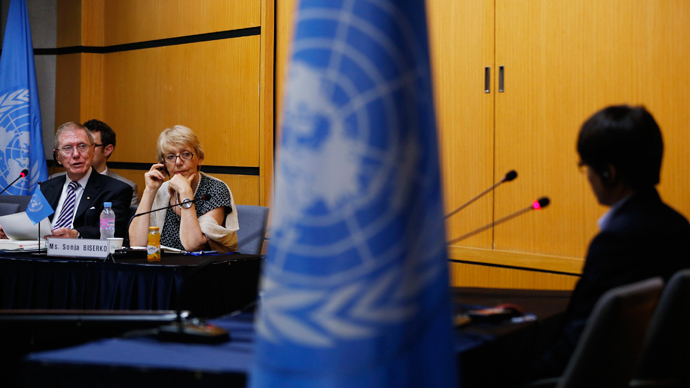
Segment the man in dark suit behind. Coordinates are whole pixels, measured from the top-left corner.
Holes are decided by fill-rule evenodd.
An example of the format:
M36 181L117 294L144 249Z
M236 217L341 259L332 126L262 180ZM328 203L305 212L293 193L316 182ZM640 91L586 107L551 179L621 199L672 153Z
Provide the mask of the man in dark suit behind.
M558 376L562 374L574 350L597 300L607 291L615 287L661 275L666 281L679 269L690 267L690 224L683 216L662 202L655 188L659 182L663 150L663 142L660 130L652 115L643 107L613 106L599 111L583 124L578 138L577 149L591 187L600 204L611 208L599 220L600 231L590 243L582 274L573 292L560 336L553 345L538 361L532 377Z
M112 208L116 216L116 224L115 237L125 237L129 213L129 206L132 196L132 187L118 180L95 172L91 166L94 156L94 143L91 134L80 124L69 122L61 126L56 133L55 142L55 159L66 168L66 174L51 179L41 184L41 190L55 212L51 217L54 229L52 233L54 237L79 238L100 238L100 214L104 207L104 202L112 202ZM75 190L74 210L69 212L69 194L71 182L78 182L79 186ZM71 218L67 215L66 226L56 228L63 212L72 214Z

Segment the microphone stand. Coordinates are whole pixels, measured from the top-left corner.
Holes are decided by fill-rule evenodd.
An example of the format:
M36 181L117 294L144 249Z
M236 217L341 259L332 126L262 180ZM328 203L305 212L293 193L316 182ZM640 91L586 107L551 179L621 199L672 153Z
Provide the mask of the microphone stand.
M493 222L468 233L456 238L449 241L445 244L450 245L475 235L488 229L492 228L497 225L501 224L516 217L521 215L531 210L538 210L543 208L547 206L550 202L549 198L543 197L529 206L512 214L511 214Z
M127 237L124 242L122 250L126 251L130 250L129 228L133 219L137 217L155 212L172 208L183 205L181 203L176 203L178 204L171 205L164 207L133 215L130 219L127 226ZM188 202L196 203L207 200L204 195L200 198L195 199ZM183 203L187 203L184 200Z
M444 217L444 220L455 214L469 205L480 198L492 191L497 187L502 184L514 180L517 176L517 172L514 170L512 170L506 174L503 179L467 202L451 212Z
M198 320L196 318L190 321L182 321L182 296L186 286L188 286L191 279L195 277L205 268L214 263L218 262L217 257L211 257L204 260L197 266L184 276L176 295L176 305L177 318L175 322L169 325L161 326L158 332L158 339L170 342L199 343L204 343L213 344L226 342L230 340L230 333L224 329Z
M26 176L27 173L28 175L28 170L26 170L21 172L19 177L18 177L1 191L0 190L0 195L2 194L8 189L15 183L20 179Z

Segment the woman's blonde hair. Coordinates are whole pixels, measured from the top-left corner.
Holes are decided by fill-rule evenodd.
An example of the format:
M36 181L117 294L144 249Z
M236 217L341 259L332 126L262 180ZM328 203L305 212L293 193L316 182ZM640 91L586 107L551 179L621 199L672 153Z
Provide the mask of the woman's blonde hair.
M162 163L164 163L165 151L170 148L192 148L200 161L204 159L204 151L198 138L190 128L180 125L176 125L171 128L165 129L159 136L157 144L158 160Z

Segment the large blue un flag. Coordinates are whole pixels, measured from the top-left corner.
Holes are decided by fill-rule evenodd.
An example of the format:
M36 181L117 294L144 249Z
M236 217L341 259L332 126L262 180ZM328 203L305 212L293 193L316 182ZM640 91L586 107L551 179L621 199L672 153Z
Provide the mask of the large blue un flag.
M0 61L0 188L4 188L17 178L25 168L29 171L28 178L18 180L4 194L25 195L32 193L37 186L38 181L45 181L48 177L47 167L42 138L42 128L29 19L25 0L11 0Z
M401 1L377 0L302 0L298 9L278 161L268 260L263 272L261 308L257 322L256 362L251 377L251 387L450 387L456 385L441 189L424 4L422 0Z

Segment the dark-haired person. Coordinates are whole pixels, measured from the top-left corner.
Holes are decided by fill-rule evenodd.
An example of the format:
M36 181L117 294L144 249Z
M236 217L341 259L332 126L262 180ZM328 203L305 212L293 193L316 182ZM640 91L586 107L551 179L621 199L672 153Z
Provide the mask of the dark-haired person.
M139 202L138 195L138 188L136 183L116 173L107 167L107 161L114 151L116 144L116 133L112 130L110 126L103 122L95 119L91 119L83 124L91 133L95 143L95 152L92 166L98 173L106 175L126 183L132 187L133 193L130 206L137 206Z
M596 302L605 292L613 288L660 275L667 281L677 271L690 266L690 225L686 218L663 202L655 188L659 181L664 146L660 129L653 117L644 107L610 106L596 113L583 124L577 142L577 151L580 157L580 165L584 170L598 202L610 208L598 221L600 231L590 243L581 277L574 290L567 310L563 328L556 342L538 359L532 378L562 375L581 335Z

